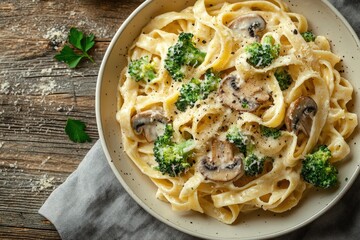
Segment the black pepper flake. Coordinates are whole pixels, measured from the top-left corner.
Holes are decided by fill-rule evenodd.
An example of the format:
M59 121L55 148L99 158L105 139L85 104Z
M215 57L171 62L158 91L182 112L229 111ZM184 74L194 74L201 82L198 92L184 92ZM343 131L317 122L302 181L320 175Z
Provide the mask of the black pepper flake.
M202 43L205 44L208 42L206 40L202 40Z
M298 33L297 28L296 30L295 28L293 32L296 36Z

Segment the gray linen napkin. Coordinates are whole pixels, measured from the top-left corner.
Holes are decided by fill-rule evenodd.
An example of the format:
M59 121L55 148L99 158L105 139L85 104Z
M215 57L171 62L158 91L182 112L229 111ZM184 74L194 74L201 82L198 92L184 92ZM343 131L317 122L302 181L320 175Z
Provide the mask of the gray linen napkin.
M108 164L99 140L88 153L75 172L70 175L67 180L54 191L40 209L39 213L48 219L54 224L63 240L74 239L159 239L197 239L170 227L154 218L142 209L127 193L116 178ZM293 239L360 239L360 191L360 178L358 178L351 188L345 195L332 209L310 224L289 234L276 238L280 240ZM360 0L329 0L342 13L360 36Z
M136 240L143 239L197 239L168 226L153 217L141 208L125 191L113 173L102 150L100 141L98 141L87 154L74 173L69 176L67 180L54 191L40 209L39 213L48 219L54 224L62 239L66 240L71 239L132 239ZM278 238L279 240L292 239L360 239L360 192L360 177L354 184L337 205L314 222L296 231Z
M100 141L97 141L74 172L69 176L65 182L56 189L52 193L38 212L48 219L54 224L62 239L66 240L71 239L132 239L136 240L143 239L191 239L193 238L172 228L157 220L141 208L127 193L123 188L111 169L102 150Z

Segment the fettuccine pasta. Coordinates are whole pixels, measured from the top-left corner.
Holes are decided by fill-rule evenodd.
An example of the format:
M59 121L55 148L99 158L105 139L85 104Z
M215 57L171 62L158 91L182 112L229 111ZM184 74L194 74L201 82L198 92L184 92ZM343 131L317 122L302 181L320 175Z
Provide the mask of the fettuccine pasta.
M286 211L297 205L306 189L312 186L301 177L302 159L320 145L327 145L331 153L330 163L341 161L351 151L345 140L351 135L357 125L357 115L348 111L347 105L352 98L353 87L334 67L342 60L332 52L329 41L324 36L317 36L311 41L306 41L302 33L309 31L305 16L291 12L281 0L227 1L198 0L195 5L178 12L165 13L156 17L145 27L130 49L128 55L129 64L138 59L146 59L152 64L154 76L147 80L134 79L127 66L123 70L120 78L117 119L121 126L123 146L127 154L142 172L148 176L157 187L156 198L171 204L172 210L183 211L192 210L206 214L226 224L232 224L241 212L262 209L278 213ZM188 159L189 167L184 171L170 175L160 171L154 156L154 142L162 135L166 124L171 124L173 131L172 141L177 144L191 139L193 145ZM191 33L193 44L204 56L201 62L190 63L180 68L185 72L181 80L176 80L165 66L171 47L175 46L181 33ZM216 89L205 96L197 99L184 109L178 110L182 87L194 79L203 82L208 71L215 73L220 80ZM270 38L272 46L278 46L278 56L267 66L263 58L255 65L250 62L248 46L265 44ZM263 170L257 174L246 174L244 159L248 151L264 159ZM229 130L236 127L253 147L242 152L234 142L228 139ZM285 71L292 80L286 87L282 87L276 74L278 70ZM277 130L279 135L275 137L263 135L260 128Z

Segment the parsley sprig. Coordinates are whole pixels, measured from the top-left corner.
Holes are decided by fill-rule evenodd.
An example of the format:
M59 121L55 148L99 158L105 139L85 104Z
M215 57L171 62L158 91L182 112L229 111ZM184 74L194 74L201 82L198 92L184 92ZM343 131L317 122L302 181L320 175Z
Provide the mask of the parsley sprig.
M71 28L69 33L68 40L71 45L75 48L81 52L80 54L76 53L73 48L69 45L65 45L59 54L55 55L55 59L59 61L65 62L71 68L75 68L83 58L87 58L88 59L92 62L94 62L93 58L88 54L88 51L93 47L95 43L94 39L95 37L93 34L87 35L75 28Z
M68 118L67 121L65 129L65 131L71 141L79 143L90 142L91 142L91 138L89 136L85 131L86 127L85 123L79 120Z

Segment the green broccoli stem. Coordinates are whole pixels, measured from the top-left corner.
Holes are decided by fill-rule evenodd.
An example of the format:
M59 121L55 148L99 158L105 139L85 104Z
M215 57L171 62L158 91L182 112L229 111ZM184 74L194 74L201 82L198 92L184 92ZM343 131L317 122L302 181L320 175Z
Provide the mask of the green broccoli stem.
M166 125L164 134L158 137L155 142L153 150L154 154L155 160L159 165L154 168L159 171L163 174L167 174L172 177L175 177L186 171L192 165L187 161L191 154L194 144L193 140L189 140L178 143L172 141L174 131L172 125Z

